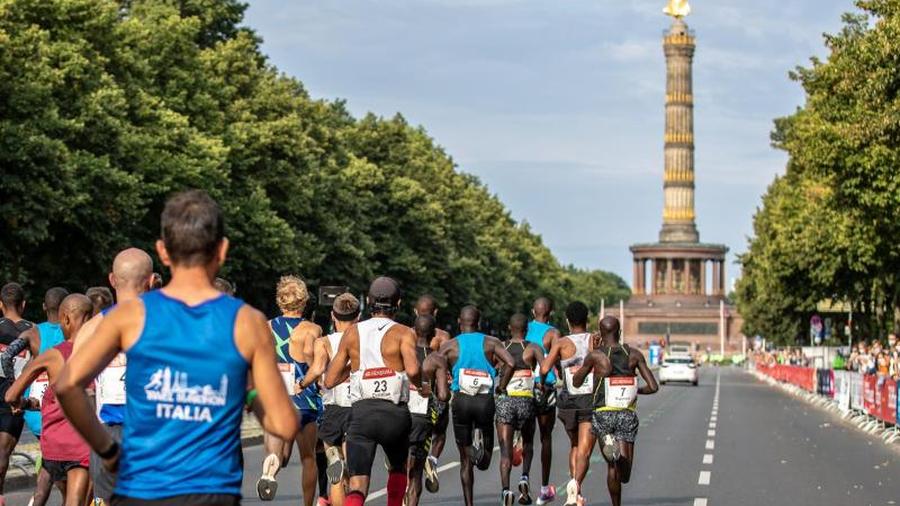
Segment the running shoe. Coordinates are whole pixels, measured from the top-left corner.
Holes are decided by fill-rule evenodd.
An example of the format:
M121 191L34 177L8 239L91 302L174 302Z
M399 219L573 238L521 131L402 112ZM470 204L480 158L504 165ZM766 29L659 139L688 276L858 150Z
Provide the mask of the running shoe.
M530 491L529 480L527 476L522 476L519 482L518 486L519 494L518 503L521 505L530 505L533 501L530 495Z
M615 440L611 434L608 434L604 436L603 435L601 452L605 460L609 463L615 463L620 457L619 447Z
M514 493L509 490L505 490L501 492L501 497L500 506L513 506L515 498Z
M330 447L325 450L327 464L326 473L331 484L334 485L340 483L344 477L345 467L344 461L341 457L340 450L336 447Z
M317 506L331 506L331 503L329 499L320 496L317 500Z
M517 467L521 465L523 461L523 446L521 437L518 431L515 434L513 442L513 449L511 463L513 467Z
M263 462L263 471L262 475L257 482L256 486L259 499L263 501L272 501L275 497L279 485L275 479L275 474L280 466L279 457L274 454L269 454Z
M579 493L579 489L577 481L573 478L567 483L566 490L567 495L565 505L568 506L577 506L577 500Z
M486 470L487 466L484 465L486 449L484 446L483 432L479 429L474 429L473 433L472 454L475 466L481 470Z
M438 461L436 457L429 455L426 460L424 469L425 477L425 488L431 493L437 493L439 490L438 469Z
M551 485L546 486L542 486L540 494L536 502L537 505L542 505L547 504L554 501L556 497L556 491L555 486Z

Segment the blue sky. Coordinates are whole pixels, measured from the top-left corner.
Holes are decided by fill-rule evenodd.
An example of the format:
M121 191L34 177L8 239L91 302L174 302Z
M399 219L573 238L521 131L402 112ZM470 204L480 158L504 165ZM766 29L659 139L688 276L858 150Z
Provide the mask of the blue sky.
M663 155L662 144L665 70L660 38L671 21L661 12L666 0L251 0L245 22L264 38L263 50L280 70L302 80L314 97L346 99L355 115L370 111L386 117L400 111L411 123L420 124L453 156L460 169L476 175L507 205L515 218L528 221L562 262L614 271L631 282L630 244L655 241L661 224ZM754 212L767 185L784 169L786 157L768 145L773 118L790 114L803 100L802 90L786 74L797 65L806 65L811 55L825 56L822 33L839 31L841 13L854 9L851 0L692 0L693 14L686 20L698 37L694 71L697 212L701 241L727 244L733 255L745 250ZM729 279L738 271L729 265Z

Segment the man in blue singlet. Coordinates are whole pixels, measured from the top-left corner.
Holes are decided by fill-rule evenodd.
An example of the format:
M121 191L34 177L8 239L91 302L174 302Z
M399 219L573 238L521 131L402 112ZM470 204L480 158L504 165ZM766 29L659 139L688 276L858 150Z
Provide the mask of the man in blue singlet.
M98 376L95 385L95 401L98 417L115 440L122 440L122 428L125 418L125 382L126 358L124 353L119 353ZM141 295L149 290L153 276L153 263L149 254L137 248L127 248L117 254L113 261L112 270L108 276L108 281L115 291L118 302L122 303L139 299ZM97 453L92 451L90 465L94 499L96 506L102 506L110 503L116 482L116 474L106 469ZM108 306L92 317L80 330L73 344L73 353L91 344L94 333L99 325L114 306Z
M554 501L556 494L555 487L549 483L552 459L552 436L556 418L556 378L555 370L551 370L543 379L543 386L536 391L536 416L540 434L541 445L542 485L537 504L541 505ZM525 340L542 347L544 354L548 354L553 344L560 336L560 332L554 327L548 323L553 311L553 303L549 298L539 297L534 301L532 311L533 319L529 324Z
M444 344L440 351L446 358L452 372L451 390L453 394L451 405L454 434L460 457L460 473L465 505L473 506L474 466L485 471L490 465L494 443L495 392L504 395L514 370L515 362L500 340L479 332L480 311L472 305L461 308L458 321L461 334ZM498 370L502 371L499 381L495 382Z
M300 414L301 430L297 438L302 467L301 481L305 506L310 506L315 496L317 469L315 458L315 450L317 438L317 424L324 411L318 386L315 382L320 373L307 377L314 355L314 344L322 334L322 328L302 316L310 297L305 283L297 276L283 276L276 285L276 302L282 314L268 322L275 345L276 356L285 386ZM281 467L286 466L292 453L293 443L285 441L266 433L264 441L267 455L264 460L262 476L257 483L257 494L261 500L269 501L274 499L277 488L276 476Z
M73 354L55 384L56 394L69 421L110 469L119 468L113 503L124 506L135 505L231 506L239 504L243 477L240 430L245 405L254 406L264 429L283 439L293 440L299 420L279 374L274 348L265 316L250 306L213 288L213 280L226 258L229 244L224 235L224 219L220 207L205 192L194 190L177 194L166 202L161 221L162 237L155 245L162 263L170 268L171 280L164 288L143 294L139 299L120 303L103 318L90 343ZM97 419L84 388L123 350L127 359L125 422L121 447ZM248 377L256 387L248 392Z

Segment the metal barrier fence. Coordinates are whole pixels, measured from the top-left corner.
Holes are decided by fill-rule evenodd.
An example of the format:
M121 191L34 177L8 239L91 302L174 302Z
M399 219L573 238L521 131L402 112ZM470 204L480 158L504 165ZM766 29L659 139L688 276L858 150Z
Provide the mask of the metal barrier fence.
M897 425L897 421L900 417L900 402L898 402L898 382L886 377L842 370L818 369L797 366L781 365L766 366L757 364L755 368L757 372L804 394L812 401L827 405L839 411L856 423L864 430L871 432L884 431L882 437L888 444L900 440L900 429Z

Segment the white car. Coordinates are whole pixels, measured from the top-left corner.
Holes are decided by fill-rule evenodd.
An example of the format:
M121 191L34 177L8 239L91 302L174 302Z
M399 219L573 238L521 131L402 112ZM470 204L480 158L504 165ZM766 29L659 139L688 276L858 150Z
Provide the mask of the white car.
M698 369L691 356L671 356L665 357L660 365L659 374L659 382L662 384L673 381L689 382L695 386L698 384Z

